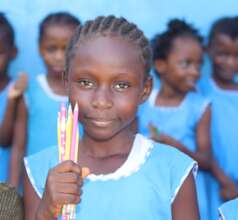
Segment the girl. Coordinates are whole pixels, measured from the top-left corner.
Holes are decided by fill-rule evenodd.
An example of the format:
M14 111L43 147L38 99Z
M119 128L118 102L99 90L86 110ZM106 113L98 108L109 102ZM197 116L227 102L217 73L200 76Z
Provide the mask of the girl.
M26 87L27 81L26 75L21 75L19 79L15 82L9 78L8 68L11 62L17 54L17 50L14 41L14 31L11 25L5 16L0 12L0 105L0 154L0 182L4 182L8 180L9 176L9 168L10 146L13 142L13 137L14 125L16 121L20 118L16 116L16 112L23 93Z
M55 145L57 142L57 138L53 138L56 134L56 130L57 124L55 119L60 103L67 100L65 88L62 82L62 74L65 61L64 56L66 47L76 28L79 24L79 20L68 13L60 12L58 13L50 14L40 23L39 40L39 50L45 64L47 72L46 74L40 74L35 78L30 80L28 88L25 94L25 101L19 110L19 114L22 115L20 124L18 124L19 128L16 134L19 139L18 143L18 147L13 155L13 160L16 160L12 169L15 173L13 181L15 186L18 184L21 171L21 165L23 157L25 151L26 155L30 155L43 149L48 146ZM27 142L26 151L25 148L26 141Z
M39 151L48 146L57 144L56 139L50 138L56 136L56 125L55 114L57 113L59 104L67 100L65 88L62 82L62 76L65 60L64 58L66 46L71 38L76 28L79 24L78 19L67 13L60 12L58 13L48 15L40 24L39 37L39 49L45 65L47 73L38 75L35 80L32 80L26 93L26 101L28 120L28 128L27 133L28 135L26 153L28 155ZM48 122L52 119L51 123ZM49 118L46 121L45 118Z
M220 219L223 220L234 220L238 219L238 198L235 199L230 201L223 204L219 209Z
M149 73L152 56L152 52L148 41L141 30L135 25L122 18L111 16L106 17L98 17L94 20L86 22L84 26L78 28L68 48L66 55L66 63L65 80L67 84L69 98L72 105L79 104L79 120L85 129L80 144L78 163L67 161L58 164L57 147L49 148L24 160L28 176L24 178L26 219L54 219L59 216L63 204L72 203L77 204L77 219L83 220L102 219L116 219L132 220L149 219L198 220L199 216L196 201L196 196L192 171L196 164L193 160L176 150L163 144L157 144L139 134L135 135L131 128L134 122L138 105L146 100L151 90L151 80ZM80 167L88 167L92 173L83 182Z
M209 214L211 211L209 208L208 187L206 181L206 177L207 173L203 172L204 171L212 172L221 182L221 186L227 191L229 190L238 192L233 183L223 173L212 159L210 149L209 131L210 127L210 108L209 101L196 92L195 83L199 77L203 51L202 46L202 39L194 28L183 21L175 19L169 22L168 26L168 30L161 34L156 36L153 43L154 53L154 63L157 74L160 78L161 85L159 90L154 88L147 104L140 109L139 116L139 127L141 132L146 135L151 135L150 130L152 130L152 138L163 143L169 144L177 148L190 156L197 161L202 171L198 175L196 183L197 187L198 197L201 219L205 220L210 219ZM156 135L153 131L153 126L157 127L160 132Z
M229 177L238 185L237 159L238 149L238 140L237 136L238 122L237 114L238 102L238 85L235 81L235 77L237 76L238 68L238 33L237 29L238 23L238 17L231 17L227 18L222 18L215 22L211 28L208 40L208 47L207 51L211 61L212 70L212 74L202 78L200 84L200 89L205 95L211 99L212 105L211 105L213 114L212 115L211 127L212 133L212 143L214 155L220 166ZM232 199L232 196L223 191L221 192L216 181L211 180L213 186L212 189L213 191L211 197L213 199L214 209L215 211L224 200ZM217 214L216 216L212 219L217 219ZM220 193L223 197L223 198L219 196Z

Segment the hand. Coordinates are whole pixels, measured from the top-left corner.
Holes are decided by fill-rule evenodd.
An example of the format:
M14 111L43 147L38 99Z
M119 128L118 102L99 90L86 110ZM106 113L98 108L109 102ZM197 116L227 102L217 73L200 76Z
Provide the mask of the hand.
M9 91L8 96L11 100L11 98L16 98L22 95L27 87L28 81L28 77L26 73L22 72L20 74L19 72L19 77L11 87Z
M238 195L238 188L235 183L231 182L231 183L226 184L222 186L221 185L220 193L221 197L225 200L230 200L236 198Z
M81 198L81 190L83 183L83 175L88 175L89 171L87 168L82 170L79 165L71 161L64 161L49 171L42 200L41 201L39 208L37 212L37 216L45 216L41 219L54 219L61 215L61 211L64 204L76 204L80 202Z

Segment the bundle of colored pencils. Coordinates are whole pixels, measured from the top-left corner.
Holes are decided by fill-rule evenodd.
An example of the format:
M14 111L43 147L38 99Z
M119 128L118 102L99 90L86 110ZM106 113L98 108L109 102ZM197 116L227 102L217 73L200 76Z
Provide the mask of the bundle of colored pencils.
M64 104L62 104L60 110L60 112L58 112L58 119L57 124L58 132L58 141L59 161L61 162L67 160L71 160L77 163L78 157L79 132L78 127L78 105L76 104L72 113L72 109L70 104L68 108L68 113ZM62 220L75 220L76 218L76 206L72 204L68 204L70 205L64 205L62 211Z

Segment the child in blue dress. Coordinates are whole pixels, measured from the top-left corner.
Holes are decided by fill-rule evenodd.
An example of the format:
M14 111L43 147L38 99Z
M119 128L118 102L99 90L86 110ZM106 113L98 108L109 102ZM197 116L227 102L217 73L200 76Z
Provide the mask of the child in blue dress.
M57 119L55 121L55 114L57 114L60 104L67 101L66 93L64 85L62 82L62 73L64 69L65 60L64 57L66 47L76 28L79 24L79 20L70 14L65 12L58 12L49 15L41 22L39 30L39 49L45 65L47 72L46 74L40 74L35 77L32 77L29 81L29 85L25 93L24 102L19 109L19 114L21 114L21 122L19 123L17 135L19 138L18 147L14 153L13 159L17 165L13 168L16 172L14 183L15 186L19 183L22 162L24 154L29 155L40 151L48 146L52 146L57 144L57 138L51 138L56 136Z
M223 204L219 209L220 220L237 220L238 218L238 198L234 199Z
M208 172L213 173L220 182L223 177L226 184L221 183L224 188L232 181L227 177L223 173L212 159L210 148L210 119L211 115L210 106L210 101L196 92L196 82L200 75L200 67L202 63L202 56L203 52L202 43L202 39L194 28L182 20L174 19L169 22L168 28L164 33L157 35L153 41L154 55L154 63L157 74L160 79L160 89L154 89L147 103L140 108L139 114L139 129L142 134L149 136L160 142L172 145L190 156L197 161L201 170L198 174L196 183L200 212L201 220L210 220L210 201L208 195L209 187L207 184L207 178ZM159 130L159 134L156 134L153 127ZM238 190L233 184L233 190Z
M11 79L9 75L8 68L11 62L15 57L17 55L17 51L14 40L14 31L11 25L5 16L0 12L0 182L5 182L11 179L11 171L9 174L10 147L13 143L13 136L15 123L18 117L16 117L17 109L22 98L22 95L27 84L26 75L21 75L19 79L15 82Z
M211 75L207 75L202 78L199 86L201 91L211 100L212 116L211 125L212 143L214 155L220 166L229 177L238 185L237 159L238 149L238 140L237 136L238 126L237 110L238 106L238 85L235 81L238 71L238 33L237 29L238 21L238 17L229 17L227 18L222 18L216 21L213 25L210 32L207 51L211 61L212 70ZM234 197L234 194L227 191L221 191L218 184L215 180L211 180L213 185L211 199L212 197L214 206L213 210L217 210L221 203ZM216 216L211 219L217 219L217 214Z
M37 154L29 156L25 160L26 173L24 186L25 190L25 199L26 220L33 219L54 219L60 216L62 204L77 204L76 213L76 219L81 220L104 219L125 220L161 220L198 220L199 216L196 201L196 195L192 171L196 170L196 163L187 156L172 147L154 142L139 134L135 135L131 128L134 123L138 106L146 100L151 90L151 79L149 74L152 58L152 51L148 40L137 26L123 18L117 18L113 16L101 17L86 22L83 26L78 28L68 47L66 59L65 81L67 85L69 98L72 105L79 104L79 120L84 128L83 136L80 141L78 163L67 161L58 164L57 146L49 148ZM88 167L92 173L83 180L80 167Z

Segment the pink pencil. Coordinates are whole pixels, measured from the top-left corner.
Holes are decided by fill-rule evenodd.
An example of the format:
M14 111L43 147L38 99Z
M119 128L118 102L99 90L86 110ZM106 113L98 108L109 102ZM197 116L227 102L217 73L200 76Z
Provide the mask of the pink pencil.
M66 144L66 108L64 104L62 104L61 107L61 115L60 113L61 119L61 127L60 125L61 129L60 129L61 131L61 160L62 162L65 158Z
M74 161L76 150L76 149L78 146L78 144L76 142L76 136L78 129L78 107L77 102L74 108L73 117L73 124L72 139L71 144L70 159Z

